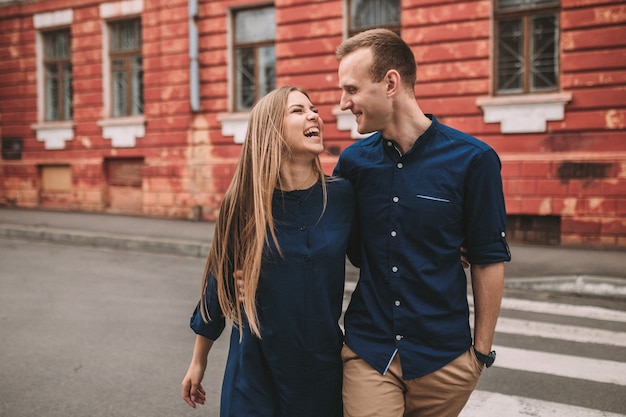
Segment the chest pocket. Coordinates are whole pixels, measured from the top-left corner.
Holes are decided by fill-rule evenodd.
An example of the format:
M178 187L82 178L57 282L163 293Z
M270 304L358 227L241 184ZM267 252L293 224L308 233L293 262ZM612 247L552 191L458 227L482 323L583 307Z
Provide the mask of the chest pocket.
M426 193L417 193L412 195L409 202L413 215L410 220L411 226L423 233L435 234L437 235L442 233L446 230L453 230L461 227L461 222L462 208L460 204L451 198L441 195Z

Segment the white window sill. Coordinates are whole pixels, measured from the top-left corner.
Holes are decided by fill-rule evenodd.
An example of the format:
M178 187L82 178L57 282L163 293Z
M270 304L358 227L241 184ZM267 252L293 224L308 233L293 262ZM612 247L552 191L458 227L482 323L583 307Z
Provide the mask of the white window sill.
M367 137L371 135L371 133L361 134L357 131L357 125L354 114L347 110L342 110L337 106L332 109L332 114L336 117L337 125L337 129L341 131L350 131L350 135L352 139L359 139Z
M106 139L110 139L113 147L123 148L136 147L136 138L141 138L145 136L145 120L144 116L133 116L131 117L122 117L105 119L98 121L98 125L102 128L102 136Z
M517 95L493 97L478 97L475 103L484 110L484 123L500 123L501 133L530 133L545 132L547 128L547 121L564 120L564 111L566 104L572 100L572 93L551 93L547 94Z
M50 150L54 150L65 149L65 142L74 139L73 122L71 121L57 121L53 122L43 122L31 125L31 128L36 131L36 137L38 141L44 142L45 149Z
M223 136L232 136L235 144L243 144L248 126L248 120L251 112L238 112L236 113L222 113L218 114L217 119L221 124L221 131Z

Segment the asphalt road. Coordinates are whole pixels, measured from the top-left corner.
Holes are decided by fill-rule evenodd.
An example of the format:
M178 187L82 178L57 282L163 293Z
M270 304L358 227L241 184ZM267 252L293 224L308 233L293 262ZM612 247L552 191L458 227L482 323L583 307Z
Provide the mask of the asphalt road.
M228 339L226 333L217 341L209 357L209 366L204 382L210 402L196 410L191 409L180 399L180 384L189 363L195 337L188 326L188 320L198 298L204 261L202 257L164 254L0 238L0 417L101 417L218 416L220 390ZM500 407L510 409L512 396L526 395L537 400L517 399L518 409L554 407L552 401L584 408L581 414L572 414L571 409L557 408L557 415L583 416L587 409L616 411L626 407L620 393L625 385L569 377L569 372L581 367L584 360L590 370L598 369L595 359L610 370L611 363L622 368L626 360L623 356L624 320L558 316L541 312L525 312L510 308L503 312L502 324L513 323L505 335L497 335L496 342L507 347L518 346L533 358L528 364L542 363L541 372L511 369L504 357L482 377L474 406L484 407L497 400ZM570 297L568 305L592 302L606 314L614 311L623 317L624 303L621 299ZM548 341L517 332L529 324L550 325L546 321L555 321L556 329L566 329L563 335L547 334ZM552 364L543 353L535 351L541 343L546 351L559 353L559 358L573 358L576 362L548 371ZM607 338L604 346L593 340L571 342L572 325L576 325L574 336L584 338L588 332ZM559 303L558 297L541 292L529 294L526 290L525 298ZM584 272L585 260L570 256L568 270ZM468 409L464 417L487 416L483 408ZM537 264L553 268L552 262L537 257ZM615 270L615 266L607 266L607 273ZM540 411L530 415L545 416ZM355 276L348 274L352 284Z
M180 397L180 385L190 359L195 336L188 327L188 320L198 296L203 263L201 258L118 251L0 239L0 417L90 417L218 416L218 399L225 358L227 337L220 338L210 356L211 361L205 379L211 405L205 406L203 411L191 409Z

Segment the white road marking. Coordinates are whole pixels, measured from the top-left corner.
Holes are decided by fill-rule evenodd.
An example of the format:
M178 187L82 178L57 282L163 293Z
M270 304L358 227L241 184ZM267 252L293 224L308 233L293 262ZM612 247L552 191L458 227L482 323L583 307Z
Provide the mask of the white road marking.
M539 337L556 339L589 344L600 344L610 346L626 347L626 332L622 332L578 326L558 324L501 317L499 317L496 327L496 333L514 334L535 337ZM470 319L471 326L473 324L473 315ZM623 359L626 360L626 353Z
M546 374L578 379L626 386L626 363L567 355L543 352L500 346L496 346L497 355L494 367Z
M514 310L549 314L576 317L609 321L622 322L626 323L626 311L613 310L600 307L580 305L575 305L518 299L505 297L502 301L502 308ZM473 297L469 295L468 299L471 307L473 305Z
M571 417L624 417L624 415L598 410L539 400L517 396L507 395L476 390L472 395L459 417L560 417L564 416Z

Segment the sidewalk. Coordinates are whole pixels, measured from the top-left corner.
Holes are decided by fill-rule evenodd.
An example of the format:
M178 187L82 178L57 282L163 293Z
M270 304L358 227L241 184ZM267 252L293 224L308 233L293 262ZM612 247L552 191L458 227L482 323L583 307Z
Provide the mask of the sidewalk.
M104 214L98 213L69 212L5 208L0 208L0 238L9 238L46 241L58 243L172 254L199 257L205 257L208 252L213 235L213 223ZM512 289L527 289L603 296L626 300L626 251L511 244L512 261L506 264L506 287Z
M66 244L72 244L119 249L135 250L191 256L206 256L213 236L213 223L182 220L163 219L96 213L50 211L42 210L0 208L0 237L49 241Z

